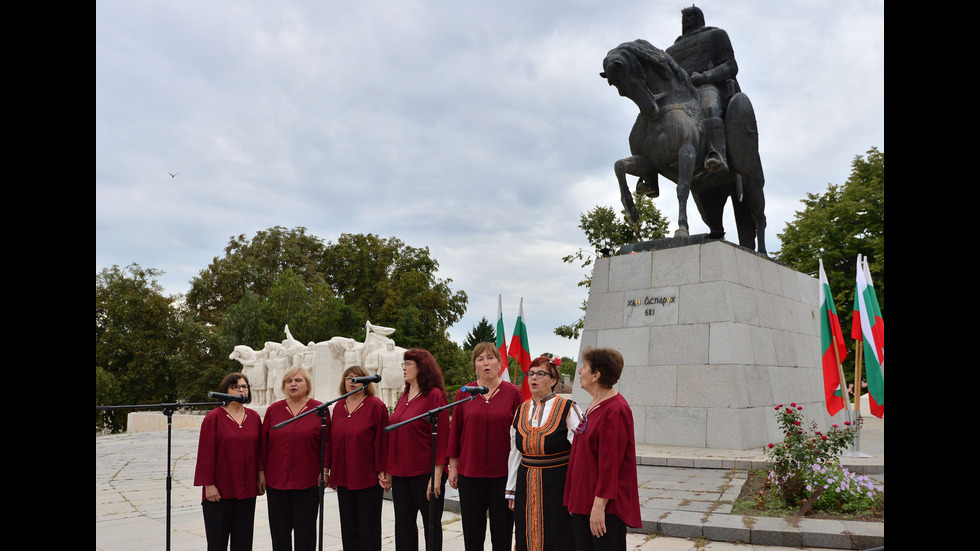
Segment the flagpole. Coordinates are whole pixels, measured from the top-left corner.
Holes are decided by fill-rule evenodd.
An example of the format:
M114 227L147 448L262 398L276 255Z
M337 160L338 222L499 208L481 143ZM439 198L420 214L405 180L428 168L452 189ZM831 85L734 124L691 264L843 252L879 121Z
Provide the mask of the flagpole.
M856 354L855 359L855 409L860 413L861 380L862 374L863 346L863 342L859 341L855 338L855 350Z
M850 400L846 386L842 365L840 358L839 351L836 344L831 347L833 348L838 369L840 381L839 385L841 389L845 404L850 406ZM848 418L850 418L850 412L854 408L849 406L846 410L848 413Z

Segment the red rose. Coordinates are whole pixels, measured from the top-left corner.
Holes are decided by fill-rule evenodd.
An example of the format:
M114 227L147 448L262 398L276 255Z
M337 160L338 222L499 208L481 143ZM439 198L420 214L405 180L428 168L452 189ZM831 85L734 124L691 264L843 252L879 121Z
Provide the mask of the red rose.
M773 443L769 443L769 447L768 445L769 448L774 448L774 444Z

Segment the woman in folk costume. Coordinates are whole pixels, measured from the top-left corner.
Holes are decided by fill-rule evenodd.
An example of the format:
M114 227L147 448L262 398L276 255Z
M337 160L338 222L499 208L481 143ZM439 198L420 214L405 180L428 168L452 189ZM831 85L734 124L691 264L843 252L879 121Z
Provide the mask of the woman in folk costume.
M511 430L511 443L507 487L507 496L510 506L514 510L516 547L517 551L565 550L574 549L571 518L568 509L562 504L570 450L573 437L582 417L581 412L574 402L557 395L554 390L559 378L558 366L549 358L541 356L535 359L530 365L527 375L532 398L524 402L516 413Z

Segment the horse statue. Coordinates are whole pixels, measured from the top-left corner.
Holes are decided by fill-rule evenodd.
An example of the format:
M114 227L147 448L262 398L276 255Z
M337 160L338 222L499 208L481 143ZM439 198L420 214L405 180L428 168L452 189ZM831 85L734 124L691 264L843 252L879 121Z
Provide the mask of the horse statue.
M765 253L764 177L758 153L758 133L753 109L746 95L740 92L730 99L725 110L725 134L729 171L711 172L703 168L707 149L705 129L696 89L687 73L666 53L643 39L622 44L609 52L603 61L603 72L599 74L623 96L632 100L640 110L629 137L631 156L614 162L614 170L620 187L622 203L632 221L637 222L638 214L626 180L627 174L639 177L636 188L637 195L659 197L658 174L676 183L679 208L677 236L689 236L687 205L689 195L693 197L703 220L710 229L709 238L720 239L724 236L722 214L728 198L732 197L740 245Z

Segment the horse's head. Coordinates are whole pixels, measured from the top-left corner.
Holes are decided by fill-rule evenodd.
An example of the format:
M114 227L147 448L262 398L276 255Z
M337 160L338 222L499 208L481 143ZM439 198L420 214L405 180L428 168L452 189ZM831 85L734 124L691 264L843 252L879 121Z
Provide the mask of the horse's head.
M621 96L627 97L636 103L641 113L648 115L656 115L658 111L656 100L660 97L681 89L694 93L694 89L686 72L677 65L670 56L644 40L637 40L632 42L625 43L609 51L603 62L603 72L599 75L606 79L611 86L615 86Z

